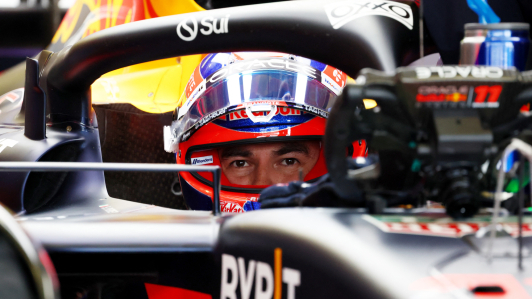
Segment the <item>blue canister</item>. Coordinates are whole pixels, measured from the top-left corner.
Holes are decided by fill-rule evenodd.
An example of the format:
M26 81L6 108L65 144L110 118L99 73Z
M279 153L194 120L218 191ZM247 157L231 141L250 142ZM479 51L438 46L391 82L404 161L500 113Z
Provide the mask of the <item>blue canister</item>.
M486 36L484 41L480 47L476 63L478 65L484 65L497 66L503 68L516 67L519 71L524 71L526 65L530 42L529 35L529 29L530 25L526 23L495 23L491 24L477 24L486 30Z

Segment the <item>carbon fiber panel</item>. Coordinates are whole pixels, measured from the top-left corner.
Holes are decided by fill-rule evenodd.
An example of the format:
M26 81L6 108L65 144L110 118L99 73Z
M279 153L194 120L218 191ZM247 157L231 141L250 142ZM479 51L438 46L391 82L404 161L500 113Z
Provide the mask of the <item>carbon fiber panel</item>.
M176 163L175 156L164 151L163 144L163 125L171 124L172 112L160 114L151 114L138 109L130 104L110 104L108 105L94 105L98 121L102 152L103 162L164 163ZM171 187L178 174L167 173L131 172L105 172L105 181L109 196L132 201L177 209L187 209L183 196L177 196L172 193Z

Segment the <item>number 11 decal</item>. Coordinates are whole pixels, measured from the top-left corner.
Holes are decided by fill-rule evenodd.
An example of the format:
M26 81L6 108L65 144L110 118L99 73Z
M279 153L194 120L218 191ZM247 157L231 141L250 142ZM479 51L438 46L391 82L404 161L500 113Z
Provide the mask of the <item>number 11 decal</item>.
M488 85L482 85L474 88L474 91L476 95L472 104L472 107L476 107L480 108L485 107L495 108L499 106L498 100L501 92L502 92L502 86L500 85L486 86Z

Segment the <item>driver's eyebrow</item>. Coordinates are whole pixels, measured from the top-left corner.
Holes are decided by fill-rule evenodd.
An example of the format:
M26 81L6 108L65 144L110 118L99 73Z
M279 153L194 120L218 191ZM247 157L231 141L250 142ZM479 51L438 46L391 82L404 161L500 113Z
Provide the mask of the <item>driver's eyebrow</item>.
M252 156L252 152L248 150L244 149L240 147L231 147L227 148L223 148L221 151L221 158L223 159L233 157L250 157Z
M308 155L308 148L306 144L297 142L292 142L294 143L289 143L285 144L279 149L274 151L273 154L275 156L281 156L289 153L296 152L304 153L304 154Z

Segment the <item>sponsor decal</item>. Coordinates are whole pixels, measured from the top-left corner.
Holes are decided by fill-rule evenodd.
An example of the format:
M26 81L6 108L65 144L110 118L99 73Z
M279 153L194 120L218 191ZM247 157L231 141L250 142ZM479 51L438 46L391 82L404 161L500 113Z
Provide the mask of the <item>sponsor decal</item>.
M209 164L213 163L213 156L211 155L212 156L208 156L192 158L191 163L193 165L202 165Z
M228 33L228 24L230 15L227 15L223 18L217 19L210 16L205 17L199 22L202 27L199 31L203 35L222 34ZM193 41L197 36L198 32L198 23L195 17L191 17L186 19L185 19L178 24L176 28L177 35L184 41Z
M192 17L191 19L186 19L182 21L177 25L176 30L177 34L182 40L187 41L191 41L195 39L197 35L198 25L196 19ZM192 23L192 28L186 23L189 21ZM183 29L186 33L182 33Z
M468 97L469 87L465 85L457 87L458 86L420 86L418 89L418 93L416 97L416 101L420 103L433 102L466 102Z
M195 124L195 128L196 130L198 129L212 120L226 113L227 109L227 107L225 107L221 109L214 112L199 120L197 124Z
M377 216L363 215L363 219L374 225L384 232L389 233L411 234L443 237L460 238L467 235L476 233L480 228L486 227L491 224L491 216L477 216L467 221L455 221L450 218L439 218L404 216ZM505 231L509 233L512 237L517 237L519 233L517 221L517 217L509 217L504 223L500 223ZM523 236L532 236L532 223L524 223L522 226Z
M344 87L345 87L347 80L347 75L341 71L333 67L329 66L327 66L322 73L321 80L322 78L322 84L323 84L327 86L337 95L339 95Z
M311 112L324 118L328 118L328 112L322 110L314 106L303 104L302 103L303 108L307 111Z
M418 89L418 94L416 95L417 107L420 107L424 105L437 108L452 107L490 108L496 108L500 106L498 100L503 88L502 85L491 85L469 86L465 85L457 86L450 85L446 86L420 86Z
M10 139L2 138L4 139L0 139L0 153L2 153L5 149L9 147L10 148L14 147L18 142L18 141Z
M191 133L192 132L188 131L184 134L183 135L182 140L185 141L190 137Z
M477 108L496 108L500 106L498 100L499 96L502 91L502 85L493 85L491 86L483 85L475 87L474 91L476 95L471 105L472 107Z
M416 75L418 79L426 79L431 77L435 75L440 78L458 78L456 77L466 78L470 77L477 78L490 78L494 79L503 77L504 73L502 69L498 67L488 66L436 66L434 67L416 67L415 69Z
M244 210L238 203L226 201L220 201L221 209L222 212L235 213L243 213L244 211Z
M283 287L286 287L287 299L296 299L296 290L301 284L301 274L299 270L289 268L282 266L282 249L277 247L274 251L274 269L267 263L250 259L246 265L246 260L242 257L238 257L228 254L222 254L222 264L221 287L220 298L223 299L239 297L243 299L249 299L251 296L251 291L254 285L255 292L253 298L270 299L282 299ZM239 294L237 297L237 289L240 285Z
M348 0L325 5L325 10L328 18L333 28L338 29L353 20L367 16L378 15L391 18L405 25L409 30L413 30L413 14L411 9L408 5L392 1L353 0Z
M232 110L229 114L219 117L213 121L213 123L227 129L235 130L241 132L257 133L274 132L289 129L293 127L309 121L315 117L315 115L311 113L306 113L300 105L299 109L285 106L276 106L275 113L270 120L265 122L262 119L257 122L249 118L249 112L245 109L241 109L247 106L246 104L237 106L236 111ZM260 111L251 113L256 117L264 117L269 112L265 111ZM262 125L266 123L269 125Z
M301 115L301 111L297 109L286 107L277 107L275 114L276 115L288 116L291 115ZM229 113L228 121L232 121L249 118L247 114L245 109L244 109ZM252 113L256 116L264 116L268 114L268 112L266 111L262 111L260 112L254 112ZM223 120L227 120L226 116L222 117Z

